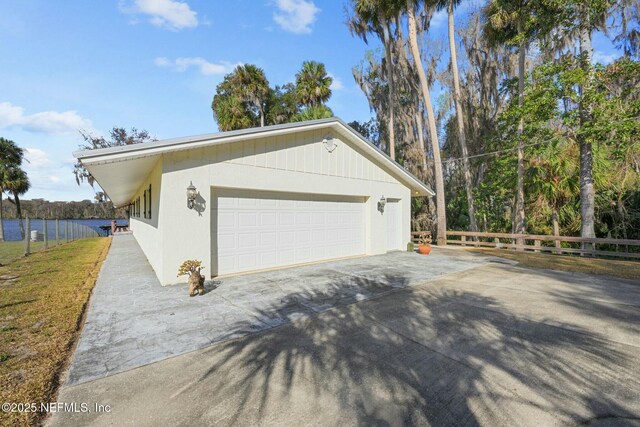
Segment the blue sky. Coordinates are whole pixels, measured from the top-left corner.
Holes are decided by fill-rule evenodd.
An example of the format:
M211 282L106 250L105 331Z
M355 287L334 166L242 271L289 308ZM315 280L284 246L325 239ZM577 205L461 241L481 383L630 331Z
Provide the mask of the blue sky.
M104 135L114 126L144 128L158 139L217 132L210 105L217 83L239 63L253 63L263 68L271 84L283 84L293 80L303 61L311 59L323 62L335 80L329 105L336 115L347 121L368 120L371 116L367 102L351 77L351 68L360 62L366 50L378 47L375 42L369 46L350 35L345 24L345 0L60 0L0 0L0 136L13 140L28 151L26 168L33 187L24 197L57 200L93 199L94 191L87 185L77 186L72 173L74 160L71 154L82 141L77 129ZM594 44L597 58L609 63L617 54L603 37L597 37ZM445 17L441 14L435 16L433 38L444 37ZM467 0L465 8L470 10L478 0Z

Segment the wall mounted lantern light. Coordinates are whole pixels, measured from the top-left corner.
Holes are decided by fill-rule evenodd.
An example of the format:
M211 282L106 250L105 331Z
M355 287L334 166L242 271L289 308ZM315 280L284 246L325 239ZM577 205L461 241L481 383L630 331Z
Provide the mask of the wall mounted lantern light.
M384 198L384 194L379 201L378 204L378 209L382 214L384 211L384 209L387 203L387 201L385 197Z
M326 135L328 136L325 136L322 142L329 153L332 153L337 147L337 145L334 139L331 135Z
M195 204L195 201L197 196L197 192L196 188L191 181L190 184L187 188L187 193L186 191L187 197L187 206L189 209L193 209Z

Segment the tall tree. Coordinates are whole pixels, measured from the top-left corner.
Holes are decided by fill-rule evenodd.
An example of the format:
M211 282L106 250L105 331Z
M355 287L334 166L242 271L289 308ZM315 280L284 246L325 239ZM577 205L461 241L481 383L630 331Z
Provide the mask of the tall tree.
M25 239L25 232L22 220L23 218L20 200L20 196L26 193L30 187L30 182L25 171L19 167L11 169L8 181L5 182L6 190L13 198L9 197L8 200L16 206L18 220L22 239Z
M24 151L22 148L18 147L16 143L10 140L0 137L0 241L4 241L3 214L3 208L2 204L4 191L10 191L15 184L16 173L15 170L20 169L24 156Z
M110 131L110 139L106 139L101 136L94 136L88 133L81 131L80 133L84 141L79 147L80 150L91 150L119 146L123 146L147 142L156 141L146 130L139 130L134 127L128 131L124 128L118 127L113 127ZM78 185L86 181L94 188L95 179L79 160L74 166L74 173L76 181Z
M300 103L307 107L316 107L321 105L329 99L331 95L331 91L330 87L334 80L327 74L324 64L314 61L304 61L301 69L296 75L296 92Z
M541 2L536 2L532 0L490 0L489 4L485 7L484 12L486 19L485 34L491 44L502 44L515 47L518 52L518 104L521 109L524 101L524 92L526 68L526 57L530 42L544 33L548 27L544 19L550 19L551 14L547 13ZM524 119L520 118L517 132L517 180L515 218L513 232L520 234L525 233L525 209L524 176L525 172L524 159L524 140L523 136L524 124ZM517 239L517 245L524 245L523 239Z
M261 68L251 64L237 66L234 75L235 85L238 90L238 95L252 106L252 109L257 112L260 118L260 125L262 128L265 124L265 108L269 92L269 85L264 72Z
M476 219L475 208L473 194L473 186L470 166L468 156L468 150L466 138L467 133L465 128L458 66L455 33L454 8L459 4L461 0L439 0L438 7L441 9L447 8L448 22L448 32L450 56L450 64L451 68L454 92L454 102L455 106L459 141L460 145L464 180L469 219L469 227L470 231L474 232L478 230Z
M394 74L394 62L392 52L391 22L400 12L400 2L388 0L353 0L353 7L355 14L348 22L349 28L352 34L359 36L367 44L367 34L372 33L376 34L383 44L385 53L385 70L388 87L387 94L387 104L389 112L389 118L387 127L389 142L389 154L392 159L396 159L394 95L395 97Z
M580 88L580 95L589 90L587 86L592 86L594 82L592 38L594 30L605 27L608 14L614 4L614 0L566 0L562 1L552 0L546 0L558 6L558 13L554 22L560 34L571 40L579 41L580 67L587 78ZM577 139L580 150L580 200L581 222L581 237L595 238L595 191L593 175L593 142L588 136L588 132L578 132ZM592 118L592 102L587 96L580 96L579 107L579 122L582 129L587 127Z
M411 55L419 78L423 101L426 109L428 126L434 163L434 176L436 191L437 231L437 245L446 245L446 211L444 187L444 181L436 121L433 107L430 96L429 87L418 44L417 35L417 23L415 13L416 2L413 0L406 0L407 15L408 23L408 38Z
M267 104L267 123L273 125L291 122L293 117L300 112L300 110L298 103L295 84L291 83L286 84L281 86L277 86L271 90L271 95Z
M218 124L218 128L222 131L226 131L265 125L266 104L271 94L268 81L262 69L252 64L245 64L235 68L233 72L226 75L223 80L216 88L216 94L213 99L212 104L213 115Z

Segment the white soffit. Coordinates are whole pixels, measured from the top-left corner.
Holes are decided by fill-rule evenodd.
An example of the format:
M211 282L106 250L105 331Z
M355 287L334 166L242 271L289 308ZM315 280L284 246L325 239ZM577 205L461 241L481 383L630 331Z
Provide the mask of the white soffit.
M147 177L162 154L221 144L240 142L252 139L329 128L338 132L364 151L381 167L411 188L412 196L433 196L434 192L341 120L337 118L331 118L304 122L256 128L191 137L179 138L103 149L79 151L74 154L94 177L116 206L127 205Z

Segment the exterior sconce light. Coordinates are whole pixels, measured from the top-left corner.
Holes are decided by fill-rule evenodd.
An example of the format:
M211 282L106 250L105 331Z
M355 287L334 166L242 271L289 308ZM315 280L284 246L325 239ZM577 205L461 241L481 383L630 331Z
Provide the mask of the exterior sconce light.
M326 135L328 136L325 136L322 142L329 153L332 153L337 147L337 146L334 139L331 135Z
M385 199L384 194L379 201L378 204L378 209L382 214L384 211L384 209L387 202L386 197Z
M187 197L187 206L189 209L193 209L195 204L195 201L197 196L197 192L196 188L191 181L190 184L187 188L187 193L186 191Z

